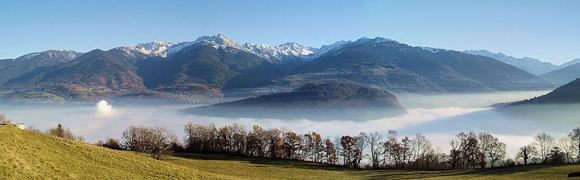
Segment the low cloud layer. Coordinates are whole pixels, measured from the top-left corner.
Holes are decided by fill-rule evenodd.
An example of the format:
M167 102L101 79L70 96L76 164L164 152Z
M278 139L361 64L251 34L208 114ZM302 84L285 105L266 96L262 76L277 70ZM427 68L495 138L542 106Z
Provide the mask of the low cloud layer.
M103 100L100 100L96 105L96 112L97 110L96 116L103 117L113 116L115 113L115 111L113 109L112 105L110 105L107 101Z
M39 106L17 107L7 106L0 109L8 117L14 119L18 122L24 122L40 130L45 130L59 123L72 130L76 134L84 136L88 142L94 142L109 137L120 138L123 130L132 125L159 125L166 126L180 137L184 135L183 128L186 123L191 122L202 124L208 124L213 123L217 126L227 125L235 123L243 125L248 129L253 125L259 125L265 128L284 128L301 133L305 133L313 131L332 138L341 135L355 135L362 131L367 132L378 132L385 135L390 130L397 130L400 137L407 136L413 136L417 133L424 134L437 147L444 152L449 152L449 142L457 133L470 131L481 132L488 132L495 135L507 145L508 156L512 157L521 146L531 143L535 134L541 132L547 132L555 136L559 136L570 132L572 128L578 126L578 120L574 120L574 117L580 117L580 112L554 112L543 107L537 110L533 110L529 113L538 112L546 117L558 117L550 120L521 118L498 112L494 109L483 107L461 107L458 100L468 95L463 95L459 97L449 97L451 105L458 105L454 107L437 107L429 102L438 103L442 100L434 97L423 96L414 101L423 101L425 108L417 107L408 109L408 113L400 116L367 121L319 121L304 119L287 120L273 119L227 118L204 117L184 113L179 111L188 107L183 105L143 106L134 107L120 106L114 106L103 100L94 106ZM473 95L479 97L488 96L493 99L497 94ZM473 102L473 104L486 103L487 99L482 102ZM499 97L514 97L505 95ZM563 109L557 107L553 109Z

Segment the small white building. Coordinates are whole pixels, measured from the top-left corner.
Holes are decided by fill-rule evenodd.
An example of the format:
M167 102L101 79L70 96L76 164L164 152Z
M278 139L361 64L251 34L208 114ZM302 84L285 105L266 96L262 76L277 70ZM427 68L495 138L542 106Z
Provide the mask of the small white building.
M14 123L16 124L12 124L17 128L23 130L27 129L26 128L26 124L24 123Z
M15 124L10 124L12 125L17 128L23 130L27 129L26 128L26 124L24 123L13 123ZM10 125L5 123L0 123L0 126L3 126Z

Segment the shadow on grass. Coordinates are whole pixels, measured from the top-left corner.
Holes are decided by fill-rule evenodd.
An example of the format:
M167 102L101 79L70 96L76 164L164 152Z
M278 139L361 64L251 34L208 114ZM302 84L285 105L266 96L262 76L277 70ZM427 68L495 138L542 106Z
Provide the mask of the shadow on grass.
M351 174L362 179L413 179L435 177L468 176L480 177L485 176L506 175L523 172L534 171L539 169L553 167L559 165L532 165L509 167L492 168L472 170L453 170L431 171L400 170L388 169L369 170L353 169L342 166L308 162L294 160L274 159L259 157L249 157L236 155L218 154L204 154L178 153L173 156L189 159L202 160L216 160L235 161L246 162L261 167L274 166L284 168L298 168L316 170L320 170L339 171Z
M516 166L512 167L502 167L482 169L470 170L453 170L431 171L415 171L409 170L395 171L373 170L371 171L376 171L368 174L366 179L412 179L434 177L442 177L461 176L464 178L475 177L496 176L507 175L515 173L519 173L533 171L545 168L548 168L562 165L542 165L537 164L537 165Z
M235 161L246 162L254 165L263 166L273 166L287 168L298 168L320 170L338 170L342 171L346 170L355 171L363 171L356 169L351 169L343 166L323 164L321 163L307 162L295 160L279 159L275 159L260 157L249 157L237 155L219 154L204 154L182 153L177 153L172 156L179 157L188 159L203 160L220 160Z

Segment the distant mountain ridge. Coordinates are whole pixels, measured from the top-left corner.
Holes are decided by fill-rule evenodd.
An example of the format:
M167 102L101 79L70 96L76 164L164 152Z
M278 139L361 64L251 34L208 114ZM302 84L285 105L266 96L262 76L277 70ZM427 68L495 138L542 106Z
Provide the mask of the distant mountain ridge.
M549 72L561 68L558 66L548 62L544 62L537 59L531 58L529 57L517 58L500 53L493 53L489 51L485 50L465 50L464 53L484 56L496 59L508 64L512 65L521 69L529 72L538 76L542 75Z
M577 58L573 60L565 63L561 65L560 64L560 68L564 68L572 65L579 64L580 64L580 58Z
M463 92L505 90L523 90L546 89L553 88L552 84L534 75L494 59L481 56L476 56L454 51L433 48L415 47L384 38L362 38L329 51L317 58L291 71L289 76L277 80L277 84L286 85L326 79L343 79L378 87L396 92Z
M541 76L543 78L555 84L556 85L560 86L565 84L580 77L580 63L576 63L578 64L572 64L560 69L555 70L547 73Z
M44 67L52 66L71 61L76 58L83 54L81 53L69 50L48 50L42 52L32 53L24 55L15 59L4 60L0 61L0 84L2 84L9 80L20 76L33 70L37 68Z
M580 78L580 60L578 58L558 66L548 62L544 62L539 60L527 57L521 58L515 58L511 56L508 56L502 53L493 53L486 50L467 50L462 52L465 53L484 56L493 58L527 71L541 77L558 86L563 85L577 78Z
M194 41L170 43L156 41L132 46L117 47L107 51L95 50L85 54L69 52L68 56L63 51L60 59L49 61L53 63L19 71L13 76L2 76L6 81L0 88L0 95L18 97L28 93L35 93L63 98L97 99L144 94L148 95L177 97L191 100L201 95L215 97L219 97L222 89L247 88L272 86L298 87L307 83L327 80L350 81L395 92L435 93L440 92L469 92L550 89L553 85L534 75L502 62L491 58L466 54L462 52L425 47L415 47L384 38L361 38L355 41L341 41L315 48L304 46L297 43L286 43L278 46L249 44L240 45L222 33L212 36L203 36ZM0 67L7 66L18 60L0 61ZM28 55L26 57L42 57L41 53ZM39 59L30 62L45 62Z

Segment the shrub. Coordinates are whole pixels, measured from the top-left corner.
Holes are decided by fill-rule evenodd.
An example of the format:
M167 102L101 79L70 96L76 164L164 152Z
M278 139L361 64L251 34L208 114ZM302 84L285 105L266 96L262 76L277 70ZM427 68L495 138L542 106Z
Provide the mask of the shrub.
M121 150L125 149L121 146L121 144L118 140L111 138L107 138L106 140L97 142L96 145L99 146L105 147L111 149L117 150Z
M62 138L78 141L84 141L84 137L80 136L75 136L68 128L66 129L59 123L56 128L51 128L47 130L47 134L48 134Z

